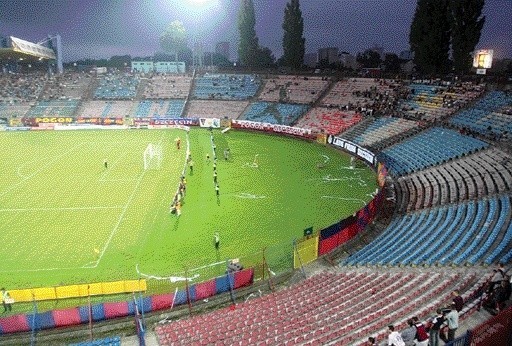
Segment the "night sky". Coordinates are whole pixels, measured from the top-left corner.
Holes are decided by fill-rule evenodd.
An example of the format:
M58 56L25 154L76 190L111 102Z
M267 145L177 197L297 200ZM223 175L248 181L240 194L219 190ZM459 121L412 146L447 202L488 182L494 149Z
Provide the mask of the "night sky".
M83 58L107 58L113 55L130 55L134 57L152 56L159 49L158 37L172 20L182 21L191 38L195 37L203 42L205 51L213 51L216 42L229 41L231 45L231 60L235 59L238 39L237 18L240 0L218 0L216 5L192 6L193 0L0 0L0 35L14 36L34 42L42 41L48 34L61 34L65 61L71 61ZM409 49L408 35L416 4L416 0L300 0L304 22L304 35L306 39L306 53L312 53L322 47L335 47L354 54L376 45L382 46L386 52L398 52ZM484 11L486 22L477 48L494 49L494 58L512 58L512 0L486 0ZM282 24L286 0L254 0L256 15L256 31L261 45L270 48L278 59L282 54Z

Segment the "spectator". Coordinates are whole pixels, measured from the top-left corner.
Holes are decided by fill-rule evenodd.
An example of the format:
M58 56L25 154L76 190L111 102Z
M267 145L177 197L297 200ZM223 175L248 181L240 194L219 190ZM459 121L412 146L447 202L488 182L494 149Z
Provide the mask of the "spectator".
M367 341L366 345L371 346L377 346L378 344L377 345L375 337L368 337L368 341Z
M445 320L441 309L437 309L436 313L438 314L432 319L431 324L429 331L429 345L432 346L439 346L439 337L440 329Z
M388 328L390 332L388 336L388 346L405 346L405 344L401 336L395 329L393 325L389 325Z
M511 285L509 281L504 279L505 280L502 280L499 286L495 288L494 295L494 300L496 312L500 312L501 311L505 308L506 302L506 301L510 299L511 293Z
M416 329L415 327L412 319L407 320L408 327L401 332L401 336L405 346L414 346L415 344L414 340L416 335Z
M415 345L420 346L428 346L429 340L429 336L423 323L419 321L418 317L413 317L412 321L413 321L415 329Z
M489 295L493 291L495 286L500 284L500 283L503 279L505 275L504 267L503 263L500 263L497 268L493 270L493 275L490 280L491 281L488 290Z
M452 293L453 299L453 303L455 304L455 308L457 311L458 312L462 311L462 310L464 303L463 299L458 290L454 290Z
M455 335L457 328L458 330L459 315L455 308L455 304L453 303L452 302L451 310L446 314L445 318L448 324L448 332L447 341L452 341L455 339Z

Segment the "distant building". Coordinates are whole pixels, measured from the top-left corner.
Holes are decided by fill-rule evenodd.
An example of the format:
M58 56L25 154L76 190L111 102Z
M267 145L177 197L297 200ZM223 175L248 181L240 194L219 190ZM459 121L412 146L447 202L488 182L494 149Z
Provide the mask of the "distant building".
M339 62L346 68L356 69L359 67L355 56L347 52L341 52L339 55Z
M312 68L316 67L316 66L318 62L317 57L318 59L318 54L316 53L306 53L304 56L304 65L305 65Z
M330 64L339 62L338 52L338 48L336 47L328 47L326 48L322 48L318 49L318 62L322 62L324 61L328 63L326 64Z
M215 49L215 53L219 54L219 55L223 56L228 60L230 60L230 46L229 42L218 42L216 45Z

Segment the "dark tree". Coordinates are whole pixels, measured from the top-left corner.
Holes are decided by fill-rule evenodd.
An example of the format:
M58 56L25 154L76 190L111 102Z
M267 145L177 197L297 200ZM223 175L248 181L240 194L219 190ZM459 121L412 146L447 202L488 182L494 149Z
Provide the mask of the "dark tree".
M251 67L256 65L256 60L258 52L258 40L255 29L255 14L253 0L241 0L241 4L238 16L238 26L240 37L238 52L240 63L243 66Z
M400 60L397 54L391 53L387 53L386 55L385 53L385 58L384 63L386 72L391 72L395 73L400 71Z
M303 35L304 24L300 7L299 0L291 0L286 5L284 13L284 19L282 27L284 31L283 40L283 49L284 53L283 58L283 64L286 66L297 69L303 67L305 48L305 39Z
M485 16L481 16L485 0L450 0L449 7L451 15L452 51L453 65L456 72L462 74L468 72L471 67L472 59L471 55L480 38L482 29L485 22Z
M437 74L446 72L449 65L450 31L450 21L448 7L448 0L418 0L410 30L409 39L411 50L414 54L414 62L418 71L424 74Z
M259 47L257 51L255 64L253 65L256 67L273 67L275 64L275 58L272 52L269 48L265 47Z
M378 68L382 62L379 53L373 50L369 49L367 49L362 53L358 53L356 57L356 61L364 68Z

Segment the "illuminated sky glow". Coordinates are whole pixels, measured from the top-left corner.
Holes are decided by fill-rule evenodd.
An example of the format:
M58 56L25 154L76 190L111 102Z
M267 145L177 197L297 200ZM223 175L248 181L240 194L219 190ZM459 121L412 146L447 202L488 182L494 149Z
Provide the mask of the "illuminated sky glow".
M218 41L230 41L232 58L236 57L238 37L237 18L240 0L180 0L0 0L0 35L11 35L31 41L39 41L49 34L59 33L62 37L65 61L87 58L99 58L128 54L134 57L150 56L160 50L158 40L160 35L171 21L181 20L191 37L200 37L206 51L212 50ZM300 0L305 25L306 53L312 53L322 47L334 47L355 54L375 45L382 46L386 52L398 52L409 49L408 40L409 30L416 4L415 0ZM478 49L494 49L494 59L512 58L512 0L486 0L484 11L487 18ZM271 49L277 59L282 55L282 24L285 6L288 0L254 0L256 16L256 29L260 44Z

